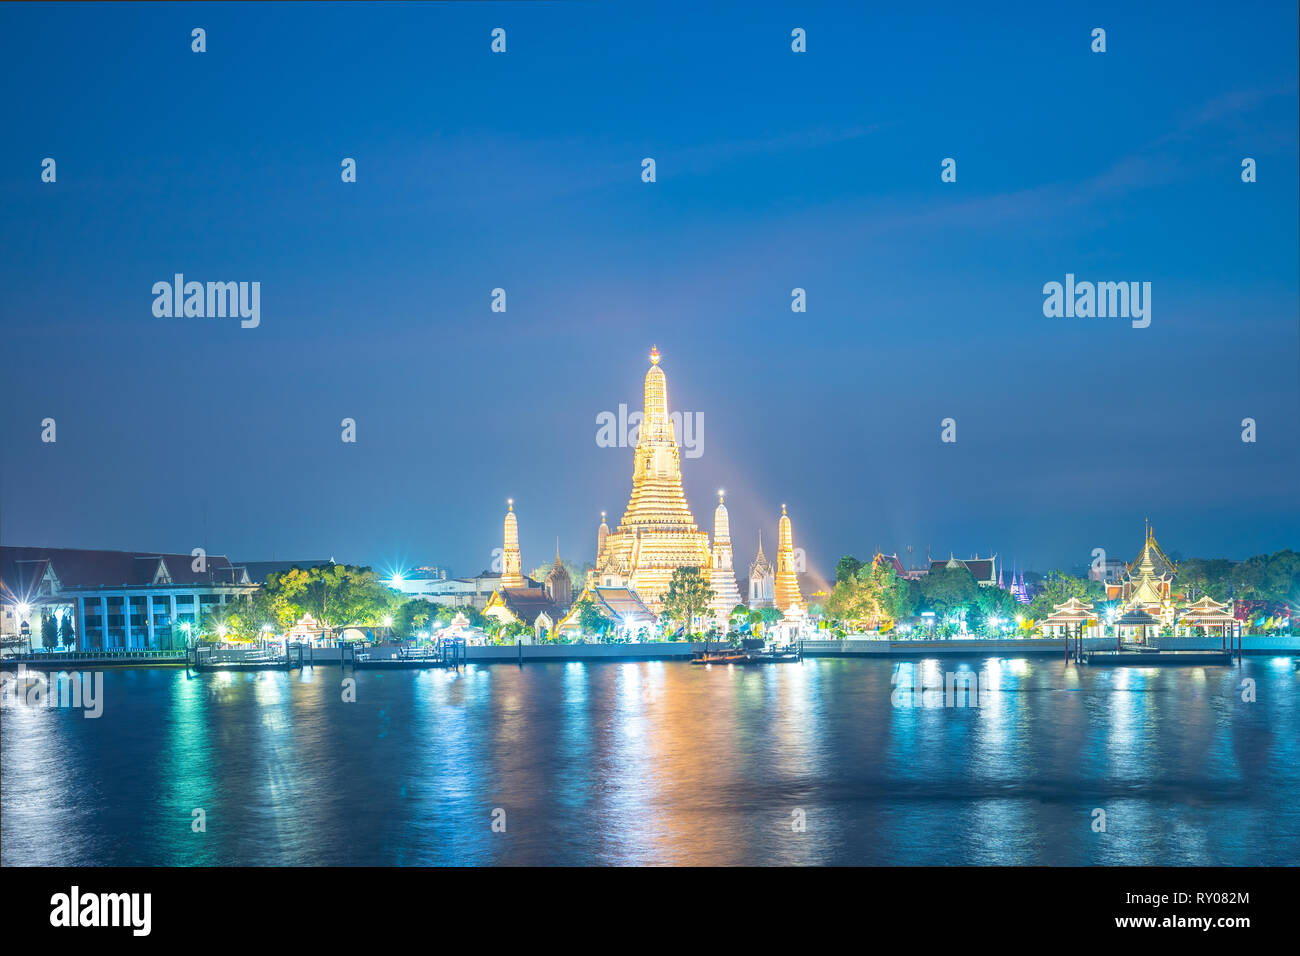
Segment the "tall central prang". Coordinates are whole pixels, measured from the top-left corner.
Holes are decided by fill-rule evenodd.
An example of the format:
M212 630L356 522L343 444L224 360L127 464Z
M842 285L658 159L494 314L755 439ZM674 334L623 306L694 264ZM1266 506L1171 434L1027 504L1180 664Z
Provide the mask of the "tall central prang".
M631 588L653 610L659 610L674 569L697 566L707 575L711 567L708 535L696 525L682 486L680 455L673 422L669 415L665 374L659 366L660 356L656 347L650 352L651 367L646 374L644 392L644 418L640 425L635 452L633 485L627 509L619 526L605 538L592 575L593 585Z

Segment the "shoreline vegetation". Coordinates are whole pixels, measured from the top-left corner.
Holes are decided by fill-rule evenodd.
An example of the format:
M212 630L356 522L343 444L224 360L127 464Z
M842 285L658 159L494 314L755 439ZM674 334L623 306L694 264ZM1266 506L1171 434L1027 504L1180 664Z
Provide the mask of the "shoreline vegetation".
M253 646L306 640L326 646L361 636L365 643L405 642L410 645L434 645L440 635L472 636L472 643L511 647L519 643L557 645L705 642L724 643L759 637L784 619L780 609L752 609L741 603L732 610L725 635L706 611L713 596L698 568L680 569L674 576L683 596L669 601L655 626L628 633L592 608L578 606L581 635L537 634L532 623L491 617L472 606L440 605L393 590L369 567L331 564L272 573L254 593L215 607L196 622L172 627L170 649L179 653L196 644ZM1121 602L1106 599L1103 584L1059 570L1043 575L1024 571L1027 601L1023 603L1009 590L979 584L967 568L938 566L915 580L899 575L892 561L879 554L867 563L847 554L836 564L834 588L824 602L810 604L805 639L841 640L857 636L941 640L953 639L1038 638L1040 622L1058 605L1073 599L1091 603L1100 621ZM1223 559L1186 559L1179 562L1174 595L1180 603L1206 597L1234 602L1246 635L1293 635L1300 631L1300 555L1289 549L1236 562ZM49 616L41 624L42 644L50 650L76 647L67 615L58 627ZM310 639L301 631L304 620L312 623ZM1171 629L1165 626L1151 636L1171 636ZM140 648L116 654L153 654Z

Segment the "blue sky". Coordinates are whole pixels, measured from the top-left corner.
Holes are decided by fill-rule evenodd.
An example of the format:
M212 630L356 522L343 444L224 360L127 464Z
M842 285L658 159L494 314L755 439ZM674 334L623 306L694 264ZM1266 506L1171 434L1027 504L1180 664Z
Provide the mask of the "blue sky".
M620 516L630 488L631 452L596 447L596 414L638 402L650 344L661 348L672 407L704 415L703 456L683 463L696 518L711 529L712 490L727 487L737 554L746 564L786 502L811 565L828 573L842 552L997 553L1041 569L1083 563L1097 546L1131 558L1149 516L1168 551L1238 557L1300 544L1300 321L1296 5L1039 5L881 10L857 4L549 4L5 5L0 11L5 147L0 156L0 328L5 346L0 493L5 543L186 551L201 544L239 559L322 557L377 564L441 563L468 574L489 564L507 497L515 497L527 567L553 554L590 561L600 509ZM228 319L155 319L150 287L179 271L191 279L261 281L262 326L247 331ZM1152 282L1152 324L1043 318L1041 286L1070 272L1082 279ZM340 183L342 157L358 159L358 182ZM490 30L507 29L508 53L489 52ZM508 312L489 311L490 289L507 288ZM793 287L807 288L808 313L789 311ZM958 182L940 183L942 158L957 158ZM942 418L958 420L957 443L939 442ZM807 30L808 53L790 52L791 28ZM1258 160L1258 183L1240 182L1244 156ZM42 418L56 418L58 442L40 443ZM1107 29L1107 53L1090 52L1090 30ZM194 26L206 28L208 53L189 51ZM357 444L340 442L342 418L357 420ZM45 156L57 159L58 182L39 181ZM658 182L640 182L644 156L656 158ZM1242 418L1258 421L1258 442L1240 441Z

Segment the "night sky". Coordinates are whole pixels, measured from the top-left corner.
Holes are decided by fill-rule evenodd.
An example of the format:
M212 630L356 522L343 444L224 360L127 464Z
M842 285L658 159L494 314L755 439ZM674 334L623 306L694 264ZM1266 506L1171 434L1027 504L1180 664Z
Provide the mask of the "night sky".
M631 450L596 447L597 414L639 404L651 344L661 349L671 408L704 415L703 456L682 461L695 518L711 532L715 488L726 487L738 565L748 567L761 525L772 554L782 502L812 568L828 575L843 552L997 553L1038 570L1084 564L1095 546L1132 559L1148 516L1171 554L1238 557L1300 545L1300 322L1296 3L948 7L943 5L530 3L526 4L2 6L0 503L4 544L225 553L238 560L332 557L385 569L429 563L469 575L489 565L508 497L516 499L525 569L563 555L590 562L602 508L615 524L631 490ZM1082 279L1152 282L1152 320L1044 318L1042 285L1070 272ZM155 318L151 287L179 272L194 280L261 282L261 327L226 318ZM492 28L507 29L507 54L489 52ZM942 158L957 159L957 183L940 183ZM207 53L191 53L191 28L207 29ZM1242 157L1258 161L1258 183L1241 182ZM808 53L790 52L792 28L807 30ZM340 182L342 158L357 159L358 182ZM1092 28L1107 29L1107 53L1090 52ZM957 419L957 443L940 442L942 418ZM791 312L792 288L807 289L808 312ZM642 157L656 158L657 183L641 182ZM41 183L42 158L57 160L57 183ZM489 310L494 287L507 289L508 312ZM357 420L357 443L340 441L342 418ZM45 417L57 420L57 443L40 442ZM1242 443L1244 417L1257 420L1258 442Z

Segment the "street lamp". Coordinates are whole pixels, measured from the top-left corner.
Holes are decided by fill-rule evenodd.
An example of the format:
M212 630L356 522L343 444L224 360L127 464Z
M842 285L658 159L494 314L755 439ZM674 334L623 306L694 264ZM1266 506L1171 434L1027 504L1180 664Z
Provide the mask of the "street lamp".
M31 611L31 605L25 602L19 602L16 608L20 624L19 629L20 636L26 636L29 655L32 651L30 625L27 619Z

